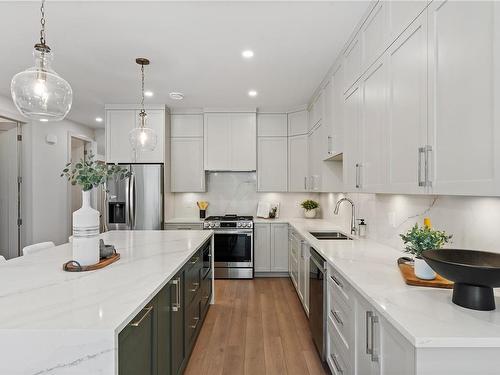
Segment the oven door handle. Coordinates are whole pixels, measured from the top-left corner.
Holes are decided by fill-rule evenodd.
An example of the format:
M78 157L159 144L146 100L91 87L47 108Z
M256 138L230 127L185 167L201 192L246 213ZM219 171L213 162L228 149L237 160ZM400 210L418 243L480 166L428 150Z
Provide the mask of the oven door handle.
M244 234L248 236L249 236L253 235L252 230L216 230L215 229L214 234Z

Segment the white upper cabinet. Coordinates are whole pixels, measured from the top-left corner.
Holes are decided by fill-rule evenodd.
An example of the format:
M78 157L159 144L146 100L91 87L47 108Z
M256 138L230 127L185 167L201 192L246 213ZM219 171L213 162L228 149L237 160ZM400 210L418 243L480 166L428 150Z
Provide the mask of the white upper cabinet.
M291 192L304 192L308 191L308 138L308 134L290 137L288 137L288 190Z
M415 0L409 0L407 1L390 1L386 2L387 8L387 15L388 35L389 41L395 40L415 19L425 8L427 5L427 1Z
M323 155L323 159L341 159L341 155L343 151L343 102L344 98L343 93L343 84L342 79L343 71L343 67L339 66L325 85L323 92L324 99L323 118L322 122L323 126L323 131L326 137L326 154Z
M204 121L204 130L205 170L222 171L256 171L256 117L255 113L206 113Z
M387 159L386 102L387 95L386 82L386 66L383 59L380 59L372 66L362 78L361 84L362 94L362 105L361 122L359 134L360 157L358 167L358 179L357 184L362 190L370 192L383 192L386 183L387 169L386 171Z
M324 146L324 141L322 129L322 124L320 124L311 131L308 136L308 145L309 179L308 183L309 187L309 191L313 191L317 192L322 191L322 169L323 159L322 146Z
M343 67L344 65L344 93L357 81L360 76L362 72L362 52L361 39L359 33L350 43L346 50L344 54Z
M318 95L316 97L311 105L309 112L308 131L312 129L322 120L323 114L324 105L323 100L323 94L321 90Z
M343 164L343 177L344 187L347 192L357 191L361 186L360 183L360 151L359 140L360 126L361 90L357 84L347 92L344 99L344 141Z
M171 192L205 192L205 174L203 162L203 138L199 137L180 137L176 138L171 138Z
M305 110L301 111L293 112L288 114L288 136L302 135L308 133L308 112Z
M265 192L287 192L287 181L288 173L287 162L288 158L287 153L287 137L258 137L258 153L257 176L257 190Z
M386 55L388 86L387 124L388 178L385 192L414 194L425 193L426 189L424 181L424 149L427 142L427 14L423 13L391 46Z
M203 137L203 114L171 114L171 138L180 137Z
M257 114L257 134L260 138L261 136L268 137L286 137L288 132L287 129L287 114L266 114Z
M106 163L164 163L165 135L165 109L146 109L147 115L147 126L153 129L157 136L157 147L152 151L133 152L129 140L129 132L139 125L139 110L135 109L106 109Z
M363 51L363 64L362 68L366 69L383 53L387 43L387 23L386 18L388 3L390 2L383 1L379 1L372 10L366 20L363 24L360 32L362 41Z
M429 183L434 194L500 195L500 107L499 103L500 85L500 4L496 2L432 2L428 7L429 23L428 65L429 69L429 145L433 148L428 153L430 168Z

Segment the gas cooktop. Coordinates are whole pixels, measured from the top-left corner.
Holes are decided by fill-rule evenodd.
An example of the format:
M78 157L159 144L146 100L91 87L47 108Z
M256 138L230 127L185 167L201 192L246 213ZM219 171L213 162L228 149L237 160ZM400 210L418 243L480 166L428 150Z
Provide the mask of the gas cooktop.
M231 214L227 214L223 216L210 216L205 219L205 221L251 221L253 220L253 216L240 216Z

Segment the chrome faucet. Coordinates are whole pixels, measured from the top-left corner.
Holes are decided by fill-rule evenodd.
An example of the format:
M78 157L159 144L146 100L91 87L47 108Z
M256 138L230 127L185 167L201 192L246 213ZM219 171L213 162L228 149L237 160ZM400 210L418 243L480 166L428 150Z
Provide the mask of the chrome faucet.
M334 211L334 215L338 215L340 206L341 203L345 201L350 203L352 208L351 219L351 233L352 235L356 235L356 231L357 233L355 222L356 224L356 217L355 206L354 202L350 199L344 197L337 201Z

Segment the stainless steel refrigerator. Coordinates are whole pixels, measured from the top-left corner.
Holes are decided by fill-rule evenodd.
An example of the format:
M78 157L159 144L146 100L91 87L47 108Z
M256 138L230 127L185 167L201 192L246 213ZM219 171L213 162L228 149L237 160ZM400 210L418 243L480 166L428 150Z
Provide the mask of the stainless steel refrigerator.
M106 220L107 230L159 230L163 229L163 220L164 216L163 201L163 185L164 177L162 164L124 164L120 166L132 172L132 177L122 180L112 178L108 179L106 186L107 190L106 195Z

